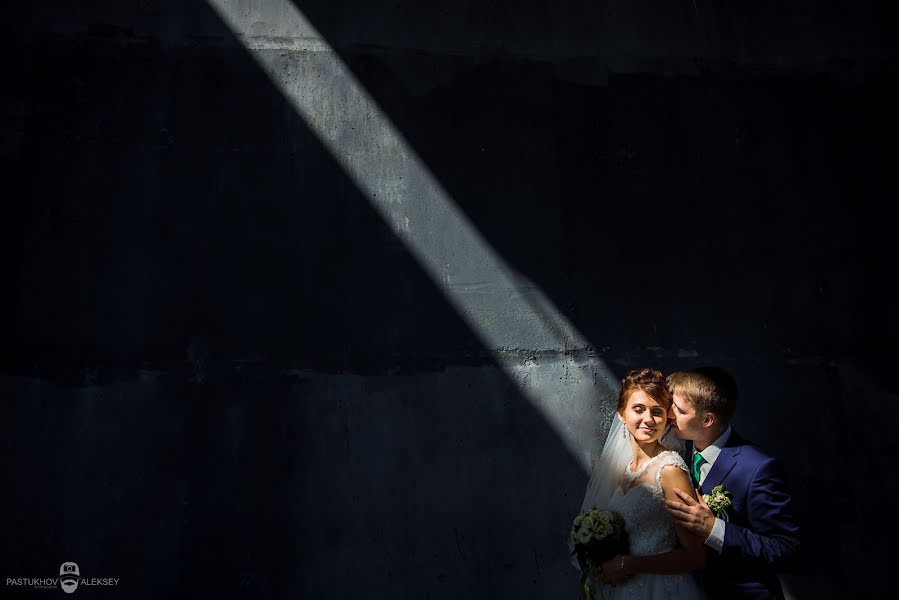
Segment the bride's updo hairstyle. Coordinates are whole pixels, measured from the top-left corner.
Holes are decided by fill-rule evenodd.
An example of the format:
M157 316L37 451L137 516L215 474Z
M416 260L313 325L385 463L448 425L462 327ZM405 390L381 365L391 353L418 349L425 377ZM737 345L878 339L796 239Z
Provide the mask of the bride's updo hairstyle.
M638 390L642 391L648 396L657 402L667 411L672 403L672 395L665 377L659 371L647 368L632 370L621 380L617 406L617 410L619 414L626 408L628 399L632 393Z

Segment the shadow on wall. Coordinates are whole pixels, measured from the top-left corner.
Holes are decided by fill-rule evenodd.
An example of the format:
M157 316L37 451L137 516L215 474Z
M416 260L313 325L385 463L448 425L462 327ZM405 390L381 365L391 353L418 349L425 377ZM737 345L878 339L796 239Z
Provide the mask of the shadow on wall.
M899 101L896 52L883 35L882 7L844 17L801 5L741 14L714 11L711 20L642 4L641 14L603 13L603 3L571 3L562 10L545 10L544 4L422 7L421 3L374 2L358 9L345 2L293 2L337 51L470 219L513 268L532 279L620 375L632 366L651 364L667 369L717 363L734 371L744 391L737 427L786 461L805 529L805 574L789 583L797 597L817 597L879 588L889 536L869 536L881 526L866 508L876 476L847 457L843 449L868 435L855 424L859 407L892 400L899 389L886 374L897 358L897 279L886 276L899 257L894 243L897 118L893 108ZM896 445L882 440L864 444L881 470L897 458ZM837 533L825 525L837 514L851 515ZM835 546L841 548L838 561L846 568L833 568ZM588 35L592 26L609 37Z
M608 348L613 356L659 348L665 358L707 356L736 358L838 356L850 351L875 361L894 354L896 282L878 275L896 256L885 221L869 218L888 205L898 181L886 158L894 151L899 124L891 108L899 98L895 73L874 62L888 50L871 41L854 49L852 68L787 52L780 59L792 67L778 70L767 49L783 52L784 31L748 31L757 54L740 64L727 54L715 61L704 57L711 51L694 39L695 16L681 14L669 3L647 3L646 23L635 24L603 3L571 2L552 10L543 2L434 7L417 2L307 2L293 2L326 38L486 238L513 267L534 280L599 350ZM825 57L845 55L847 40L861 34L826 12L805 17L802 7L790 6L781 15L788 24L811 18L817 26L809 43ZM602 55L608 42L589 32L603 31L615 40L629 23L633 48ZM751 15L721 15L721 19L757 28ZM683 59L652 36L666 32L669 44L689 51ZM876 32L880 24L853 16L849 24Z
M47 537L23 536L20 570L38 572L50 554L87 554L136 581L159 572L159 587L267 595L291 589L339 597L347 550L367 558L358 577L375 596L450 596L557 590L565 571L537 548L526 567L534 515L549 515L537 538L551 543L554 527L579 501L583 476L539 417L493 368L492 360L292 110L203 2L96 5L95 12L48 1L31 10L15 43L13 111L18 134L10 144L12 197L25 199L2 227L16 277L1 314L12 315L2 354L5 373L90 387L81 392L15 380L9 395L26 400L6 422L26 423L11 439L32 460L19 464L10 531L49 530ZM895 74L815 66L778 70L771 63L684 61L610 69L607 62L546 47L570 27L589 33L595 12L552 11L550 37L539 9L460 18L436 19L424 9L409 27L396 27L394 6L368 2L364 9L340 2L295 3L332 44L453 197L503 257L543 289L620 374L636 364L676 368L700 361L731 367L754 405L738 426L786 460L801 500L812 574L830 570L832 545L816 525L859 503L849 490L818 498L808 490L835 489L850 466L834 442L858 389L871 389L872 372L895 357L895 280L881 276L895 261L890 216L872 209L898 187L888 160L897 133ZM802 450L773 425L805 418L821 401L825 425L797 432ZM862 521L841 530L839 547L854 548L872 522ZM153 529L152 544L129 555L108 550L134 546L125 537ZM422 506L437 506L441 527L437 553L426 543L434 521ZM836 462L814 461L812 449L821 449ZM157 367L182 376L156 379ZM844 364L866 366L846 377ZM831 571L838 587L852 580ZM311 369L281 377L296 364Z
M84 576L121 578L116 595L158 597L163 590L229 597L238 595L401 598L547 595L575 584L564 546L565 523L578 503L585 476L553 432L521 396L253 61L203 3L102 3L76 10L61 1L29 7L20 32L9 41L21 62L12 72L16 137L6 149L14 165L9 185L20 202L3 226L14 293L4 298L3 391L6 398L2 421L17 424L7 435L12 482L3 527L16 542L8 577L51 577L62 561L77 561Z

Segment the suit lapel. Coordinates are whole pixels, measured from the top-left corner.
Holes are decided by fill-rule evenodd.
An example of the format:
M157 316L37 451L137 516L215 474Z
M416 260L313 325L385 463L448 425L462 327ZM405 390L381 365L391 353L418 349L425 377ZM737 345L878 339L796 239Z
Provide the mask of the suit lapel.
M744 443L742 439L732 430L728 441L722 449L702 484L701 489L703 493L709 493L716 486L723 482L727 476L735 466Z

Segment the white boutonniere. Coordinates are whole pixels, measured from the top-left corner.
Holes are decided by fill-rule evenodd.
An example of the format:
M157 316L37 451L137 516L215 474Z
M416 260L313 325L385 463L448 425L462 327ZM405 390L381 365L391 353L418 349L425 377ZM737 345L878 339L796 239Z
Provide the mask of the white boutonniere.
M719 484L713 488L709 494L703 494L702 498L712 511L715 516L724 520L728 520L726 509L731 507L732 503L730 497L730 492L726 490L723 484Z

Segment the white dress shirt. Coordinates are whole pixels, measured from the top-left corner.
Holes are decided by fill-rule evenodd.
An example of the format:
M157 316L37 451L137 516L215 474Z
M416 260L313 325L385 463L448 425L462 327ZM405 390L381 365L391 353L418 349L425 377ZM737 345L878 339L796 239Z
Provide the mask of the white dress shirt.
M699 452L706 462L700 468L699 484L702 485L717 458L729 439L732 430L729 424L722 434L708 446L703 451ZM713 548L719 553L722 551L725 534L725 522L716 517L713 527L709 535L705 541L705 544ZM693 455L698 454L694 448Z

